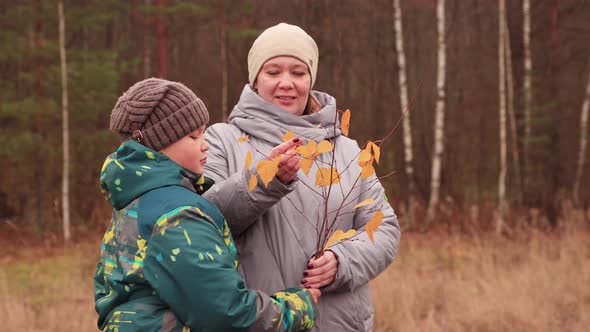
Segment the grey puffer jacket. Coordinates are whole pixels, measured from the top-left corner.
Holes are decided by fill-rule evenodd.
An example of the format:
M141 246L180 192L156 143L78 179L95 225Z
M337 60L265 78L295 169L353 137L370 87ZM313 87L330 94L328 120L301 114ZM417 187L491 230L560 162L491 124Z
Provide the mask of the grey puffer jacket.
M343 208L337 228L345 230L353 228L362 233L353 240L340 242L329 248L338 256L339 266L334 282L323 289L319 305L319 320L315 331L372 331L373 307L367 283L384 270L393 260L397 253L401 234L397 219L386 197L381 183L373 176L359 182L353 189L353 184L361 170L355 160L360 148L356 142L340 134L338 121L334 132L334 121L337 121L335 99L324 93L312 92L322 106L321 111L310 115L296 116L264 100L246 84L238 103L229 117L229 124L216 124L207 129L206 138L210 146L205 174L217 182L204 196L221 210L230 225L238 249L241 270L248 287L270 293L283 289L300 285L309 258L314 254L317 236L315 225L321 218L322 199L299 181L303 181L314 188L317 165L313 165L308 176L299 170L298 180L286 186L275 177L265 189L261 181L251 193L248 189L247 179L254 171L254 166L244 171L246 153L251 150L256 160L263 158L250 144L236 140L243 135L249 135L249 142L260 152L267 153L282 141L281 137L289 131L302 138L318 142L324 139L335 141L336 165L341 170L352 161L350 168L342 174L340 184L332 189L328 211L335 211L348 191L355 200ZM374 234L374 244L362 230L372 216L371 208L380 208L384 214L382 223ZM353 210L354 205L368 198L374 198L374 204ZM327 163L331 161L332 153L324 153L317 158Z

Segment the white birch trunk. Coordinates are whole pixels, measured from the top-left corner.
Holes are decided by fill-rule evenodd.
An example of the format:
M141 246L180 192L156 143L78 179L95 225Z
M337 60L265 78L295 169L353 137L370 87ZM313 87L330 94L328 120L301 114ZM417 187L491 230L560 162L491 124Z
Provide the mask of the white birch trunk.
M408 180L409 198L408 206L409 216L409 223L412 224L414 220L414 207L415 185L413 163L412 132L411 127L410 114L408 110L409 105L406 66L406 61L403 38L402 10L401 9L400 0L392 0L393 7L395 38L395 44L397 55L398 75L400 90L400 103L403 119L403 130L404 134L403 138L404 150L405 172Z
M575 178L573 191L575 203L579 203L579 192L580 184L583 172L583 168L585 161L585 157L587 142L588 127L588 123L590 104L590 75L589 75L584 99L581 112L580 123L580 133L579 154L577 164L576 176Z
M510 36L509 32L507 15L505 15L503 25L504 34L506 67L507 69L506 75L507 81L507 107L510 125L511 137L512 158L516 183L515 187L517 192L516 197L518 197L518 201L522 201L522 186L520 164L518 147L516 118L514 106L514 83L511 58L512 54L511 49Z
M64 241L69 242L71 237L70 228L69 190L69 158L69 137L68 104L67 62L66 60L65 39L65 21L63 0L58 0L58 7L59 29L59 41L61 72L62 96L62 126L63 148L62 192L62 207L63 227Z
M500 169L498 181L498 207L496 232L501 233L504 225L506 199L505 195L506 187L505 181L506 177L506 157L507 153L506 142L506 94L505 87L506 83L505 72L505 53L504 49L505 43L504 25L505 15L505 0L499 0L499 18L498 22L499 30L499 43L498 47L499 71L499 134L500 156Z
M530 153L531 125L531 115L533 99L532 73L531 40L531 27L530 4L530 0L523 0L523 37L524 59L524 128L523 153L525 174L524 172L525 192L527 185L527 173L530 167L530 163L529 159Z
M438 0L437 5L437 20L438 42L438 58L437 81L437 96L435 112L434 135L434 148L432 161L431 176L430 195L427 213L427 224L431 222L435 217L435 212L439 201L440 183L442 156L444 148L444 123L445 101L446 56L445 15L445 0Z

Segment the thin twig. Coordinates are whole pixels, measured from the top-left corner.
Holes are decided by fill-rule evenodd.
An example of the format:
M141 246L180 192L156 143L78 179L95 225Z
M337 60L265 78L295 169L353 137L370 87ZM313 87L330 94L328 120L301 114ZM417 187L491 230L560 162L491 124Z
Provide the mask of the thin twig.
M362 233L366 233L366 229L364 229L360 231L357 229L355 229L356 233L352 236L348 238L337 242L337 243L340 242L347 240L352 240L356 237L362 234ZM382 210L383 205L382 205L378 208L373 208L369 209L369 211L373 211L375 213L378 211ZM341 222L344 220L342 219L339 221ZM362 227L366 227L366 223L365 225ZM337 227L333 227L336 228L337 230ZM353 229L355 228L350 228Z
M397 171L393 171L386 175L381 177L377 177L374 179L370 180L371 185L365 191L361 192L358 196L353 199L351 199L348 203L344 204L345 203L348 196L345 198L343 200L340 207L337 210L329 212L332 213L336 212L336 215L329 228L330 230L334 229L336 221L337 218L342 215L340 212L342 208L349 205L353 202L356 201L363 195L369 191L378 183L379 183L381 178L385 178L392 175L393 174ZM350 194L354 190L355 186L354 184L353 187L349 193ZM360 177L360 174L357 179L357 181ZM356 180L355 183L356 185ZM383 206L382 204L381 207Z
M282 196L287 199L292 206L301 214L306 222L308 222L317 232L317 222L315 226L306 216L293 202L288 196L289 193L287 193L283 192L280 188L277 188L280 193L284 195Z
M316 258L321 257L320 253L323 252L323 248L321 245L325 240L331 228L325 228L328 223L328 208L329 200L334 179L333 178L333 171L335 163L336 139L336 126L338 118L338 112L335 112L334 118L332 146L332 158L329 171L330 173L330 180L326 195L324 198L324 216L322 224L322 230L324 234L320 233L320 239L316 252ZM324 237L324 241L321 241L321 235L325 236ZM337 171L337 176L341 176L338 173Z
M289 194L284 192L281 189L277 188L280 193L284 195L282 196L287 199L292 206L301 214L306 222L308 222L317 232L317 222L315 226L306 216L293 202L287 195ZM248 140L247 143L257 152L262 155L267 159L265 160L271 160L266 154L262 152L256 147ZM299 179L301 183L302 183L309 189L321 196L319 193L300 179ZM297 174L289 171L287 171L290 175L294 175L297 176Z
M267 156L268 155L262 152L256 147L248 140L247 142L251 147L255 149L255 151L264 156L266 160L272 160Z
M343 200L343 204L341 207L343 208L349 205L357 200L363 195L365 194L372 189L375 184L378 183L377 179L375 179L371 181L373 182L370 187L366 189L357 196L349 201L348 203L344 204L345 200ZM339 211L336 209L329 212L331 214L332 214ZM351 193L352 191L354 189L351 189Z
M394 133L401 122L402 120L406 115L409 111L410 107L415 101L417 95L415 95L410 102L407 107L402 114L402 115L398 120L394 127L383 139L377 140L373 143L378 143L379 147Z

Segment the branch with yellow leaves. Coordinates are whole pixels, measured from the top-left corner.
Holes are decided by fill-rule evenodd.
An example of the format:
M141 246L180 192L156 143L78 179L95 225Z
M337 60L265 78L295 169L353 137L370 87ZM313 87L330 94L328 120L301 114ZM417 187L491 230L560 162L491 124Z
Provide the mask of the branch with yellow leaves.
M342 241L356 237L358 233L354 228L347 231L335 229L343 214L356 213L356 209L363 208L375 202L371 197L355 205L352 212L342 213L343 209L367 193L378 182L380 178L371 179L369 188L364 190L359 195L352 195L353 191L359 186L359 181L367 179L375 174L374 162L379 163L381 153L380 147L391 135L399 123L382 139L375 142L370 141L345 166L341 173L336 166L336 139L317 142L309 139L306 144L294 147L295 151L301 156L300 169L308 177L312 166L316 165L315 182L313 186L300 179L300 183L320 197L323 208L316 225L309 220L300 208L293 203L290 198L286 197L291 204L317 231L316 258L321 257L326 249L337 242ZM248 180L248 187L251 192L258 186L258 177L266 188L278 172L281 155L271 159L249 142L248 136L239 137L237 142L248 142L254 150L265 157L255 165L256 174L252 174ZM354 182L347 192L342 186L341 179L356 160L361 169ZM374 241L373 233L377 230L383 218L383 213L379 207L365 226L365 230L370 240ZM337 209L329 211L329 203L333 185L339 185L343 198ZM347 110L336 113L336 118L341 112L340 129L343 135L348 136L350 125L351 111ZM249 150L246 156L245 169L249 169L253 164L253 155ZM330 152L333 153L329 162L321 160L317 157ZM294 138L296 134L290 131L282 137L284 142ZM334 137L336 137L336 125L334 125ZM393 172L385 176L390 176Z

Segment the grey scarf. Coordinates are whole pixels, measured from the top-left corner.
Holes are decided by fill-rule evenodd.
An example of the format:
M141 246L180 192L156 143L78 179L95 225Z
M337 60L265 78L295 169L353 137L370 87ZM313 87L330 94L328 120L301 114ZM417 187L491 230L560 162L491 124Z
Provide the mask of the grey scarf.
M264 140L274 145L278 145L283 142L281 137L290 130L297 136L316 141L336 137L341 134L339 122L336 112L336 101L334 97L322 92L312 91L313 96L317 98L321 106L321 110L313 114L298 116L284 110L278 106L263 99L252 89L250 85L246 83L238 102L229 117L228 121L253 137ZM336 130L333 129L336 124Z

